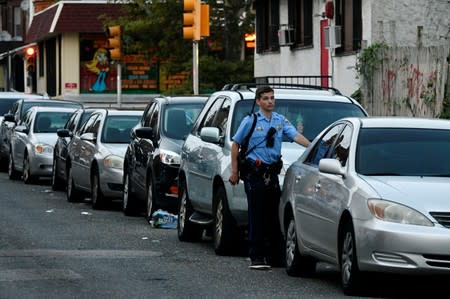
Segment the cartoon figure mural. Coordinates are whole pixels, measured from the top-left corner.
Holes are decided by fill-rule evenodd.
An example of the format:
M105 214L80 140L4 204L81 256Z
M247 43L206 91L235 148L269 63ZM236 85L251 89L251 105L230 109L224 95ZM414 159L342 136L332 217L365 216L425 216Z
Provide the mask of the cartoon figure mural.
M97 79L93 85L91 86L90 90L96 92L102 92L107 90L106 79L107 74L109 71L109 62L106 48L98 48L95 52L94 56L91 61L85 64L86 68L91 72L97 74Z

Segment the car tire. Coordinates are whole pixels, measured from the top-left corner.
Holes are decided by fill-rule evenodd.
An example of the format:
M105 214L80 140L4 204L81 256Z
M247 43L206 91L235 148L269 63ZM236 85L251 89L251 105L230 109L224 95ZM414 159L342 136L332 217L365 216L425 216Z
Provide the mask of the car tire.
M64 186L65 188L63 181L59 178L57 174L58 164L56 156L55 155L53 159L52 172L52 190L56 191L63 190L64 190Z
M8 175L10 180L15 180L19 179L20 175L18 171L15 168L14 161L12 155L12 153L11 152L9 156L8 171Z
M66 190L67 200L69 202L78 202L82 200L83 198L80 191L76 189L76 187L73 178L73 174L72 169L73 168L69 167L67 173L67 186Z
M148 222L149 221L150 221L152 217L153 212L157 210L157 208L158 208L156 203L157 199L157 194L155 188L154 182L150 173L149 176L147 184L146 201L146 205L145 216Z
M30 184L35 182L37 177L31 174L30 166L30 162L28 154L25 154L25 156L23 164L23 172L22 176L23 178L23 182L26 184Z
M124 215L129 216L133 216L137 215L137 209L135 200L134 196L132 192L132 183L130 177L130 175L127 170L124 170L124 183L123 196L122 207Z
M342 232L340 235L339 245L340 250L339 254L340 258L339 260L340 266L341 280L343 291L346 295L355 295L361 291L363 283L363 276L359 268L357 260L356 244L355 239L354 229L352 223L349 221L344 224Z
M315 271L317 261L313 258L302 255L299 250L298 243L297 234L295 226L295 220L291 215L286 231L286 251L285 256L286 272L289 276L300 277L309 277L313 275Z
M239 248L238 243L236 238L239 234L234 220L229 210L227 203L227 198L225 188L221 185L216 192L214 198L214 225L213 234L214 250L217 255L228 255L234 253Z
M185 183L184 179L180 185L178 217L177 230L179 240L187 242L193 242L201 240L203 232L203 228L199 224L191 222L189 219L194 212L193 208L190 202L187 190L186 181Z
M97 210L100 209L104 209L106 205L106 201L104 196L101 190L100 183L100 178L99 173L97 169L94 169L91 184L91 192L92 208Z

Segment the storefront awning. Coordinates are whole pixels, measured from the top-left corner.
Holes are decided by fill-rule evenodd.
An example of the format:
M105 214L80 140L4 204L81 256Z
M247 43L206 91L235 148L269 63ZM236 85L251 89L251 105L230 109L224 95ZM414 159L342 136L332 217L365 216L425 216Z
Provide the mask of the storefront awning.
M83 1L76 2L69 2L61 1L35 14L25 38L25 43L40 41L61 33L77 32L90 33L99 33L104 32L104 26L99 16L104 15L112 19L114 19L124 15L123 5L119 4L103 3Z

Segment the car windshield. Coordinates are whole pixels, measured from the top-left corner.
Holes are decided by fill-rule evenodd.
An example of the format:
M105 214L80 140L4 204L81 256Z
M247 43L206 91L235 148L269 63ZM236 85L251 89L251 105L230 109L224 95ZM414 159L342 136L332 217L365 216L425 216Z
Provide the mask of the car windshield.
M356 153L356 171L361 174L366 175L389 175L412 176L450 176L450 161L448 158L450 151L450 130L424 129L410 128L365 128L360 131Z
M350 103L323 101L293 100L277 99L275 111L287 117L292 124L296 127L298 131L304 135L307 139L312 140L326 127L338 119L345 117L362 117L366 116L362 109L357 105ZM230 139L234 135L243 117L251 111L253 101L246 100L237 102L234 112ZM255 111L257 111L258 106L255 105Z
M72 114L72 112L39 112L36 114L33 131L35 133L54 133L59 129L64 128L65 124Z
M21 119L25 113L31 108L35 106L54 107L77 108L76 109L82 108L82 104L78 103L70 102L59 102L43 101L41 102L35 101L31 102L24 102L21 113Z
M142 115L111 115L107 117L105 124L103 128L102 138L101 139L103 143L130 143L130 132L133 127L137 125Z
M204 104L202 103L188 103L190 104L168 105L164 111L162 119L162 133L169 138L181 140L185 138L192 128L193 124L198 116Z
M10 99L2 98L4 99L0 99L0 116L2 116L7 113L8 113L10 109L14 103L18 99Z

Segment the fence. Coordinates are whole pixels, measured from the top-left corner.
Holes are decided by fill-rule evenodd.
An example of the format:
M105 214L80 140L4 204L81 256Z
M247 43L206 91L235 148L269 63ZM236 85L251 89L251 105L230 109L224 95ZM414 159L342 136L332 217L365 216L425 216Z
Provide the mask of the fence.
M388 48L381 51L381 64L375 67L371 77L370 82L363 82L361 86L362 97L361 102L371 116L402 116L425 117L438 117L443 109L443 100L445 96L445 87L448 81L449 65L448 67L449 47L406 48L402 47L396 48Z

